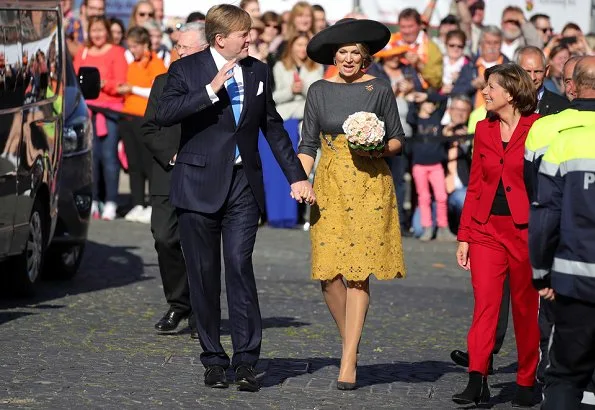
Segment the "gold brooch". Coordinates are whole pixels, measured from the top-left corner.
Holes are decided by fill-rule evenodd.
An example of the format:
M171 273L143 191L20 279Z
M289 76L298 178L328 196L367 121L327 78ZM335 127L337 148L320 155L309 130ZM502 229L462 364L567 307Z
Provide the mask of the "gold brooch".
M367 85L365 86L366 90L371 92L371 90L372 92L374 88L372 84Z

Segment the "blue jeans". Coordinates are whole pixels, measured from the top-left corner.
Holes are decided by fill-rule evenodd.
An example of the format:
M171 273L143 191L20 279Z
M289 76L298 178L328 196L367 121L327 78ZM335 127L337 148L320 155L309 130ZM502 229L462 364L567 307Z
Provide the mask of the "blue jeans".
M463 187L455 190L448 197L448 207L449 211L455 218L455 222L450 218L452 224L457 227L464 203L467 190L467 187ZM413 215L412 222L412 226L415 238L423 235L423 228L421 224L421 217L419 207L417 207ZM435 201L432 201L432 213L433 229L436 229L436 205Z
M467 187L464 187L457 189L451 193L448 197L448 207L450 211L456 213L457 217L461 214L463 207L467 190Z
M117 155L118 137L118 132L117 119L111 118L106 116L108 134L102 137L98 137L94 126L93 149L93 199L98 200L100 189L100 175L102 172L105 185L105 202L109 201L116 202L118 194L120 166L120 163Z
M412 217L412 224L413 234L416 238L420 237L423 233L424 229L421 223L421 215L420 211L419 206L417 206ZM431 205L432 215L432 231L437 227L436 219L436 202L432 201Z

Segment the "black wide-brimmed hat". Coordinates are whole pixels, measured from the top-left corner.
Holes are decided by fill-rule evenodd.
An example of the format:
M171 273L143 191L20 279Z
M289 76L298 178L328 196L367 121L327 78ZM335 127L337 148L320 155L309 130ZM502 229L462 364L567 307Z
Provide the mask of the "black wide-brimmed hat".
M374 20L346 18L338 21L333 25L317 33L309 42L307 48L307 54L313 60L319 63L328 65L333 64L334 55L337 49L340 45L354 43L365 43L369 49L370 55L372 55L384 48L391 36L390 30L383 24Z

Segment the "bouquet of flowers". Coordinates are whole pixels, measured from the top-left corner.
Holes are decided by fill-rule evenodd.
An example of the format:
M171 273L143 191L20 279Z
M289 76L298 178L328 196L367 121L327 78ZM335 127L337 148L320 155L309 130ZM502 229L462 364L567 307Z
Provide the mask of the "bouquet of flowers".
M349 147L356 150L373 151L380 151L384 150L384 143L385 127L384 122L379 119L374 113L361 111L350 114L343 124L342 127L347 139Z

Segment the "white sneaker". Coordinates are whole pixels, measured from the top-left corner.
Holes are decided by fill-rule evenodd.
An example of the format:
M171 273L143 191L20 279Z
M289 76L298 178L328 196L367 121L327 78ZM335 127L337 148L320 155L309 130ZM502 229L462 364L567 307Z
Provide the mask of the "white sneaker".
M103 220L110 221L115 220L117 216L116 212L117 210L117 205L115 202L109 201L107 202L106 202L103 208L102 217Z
M125 220L133 222L138 222L138 220L144 209L142 205L135 205L125 216Z
M137 223L138 222L146 224L150 224L151 222L152 206L147 206L149 207L145 207L139 215L137 219Z

